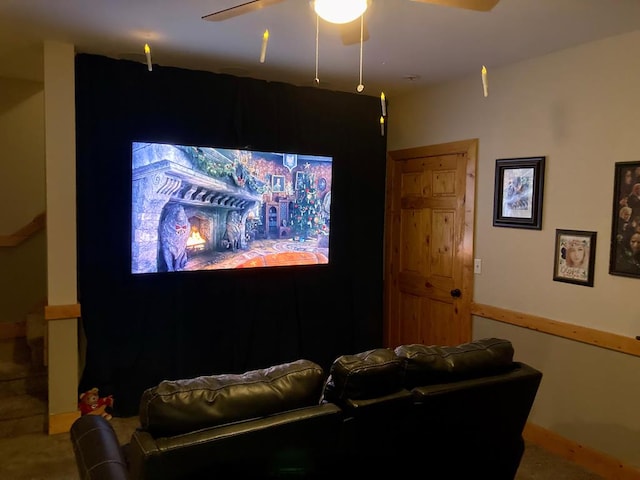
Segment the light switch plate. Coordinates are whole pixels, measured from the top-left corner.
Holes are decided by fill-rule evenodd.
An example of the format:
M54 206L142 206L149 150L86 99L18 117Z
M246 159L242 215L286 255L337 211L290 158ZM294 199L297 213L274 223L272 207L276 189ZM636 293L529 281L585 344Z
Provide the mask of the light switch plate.
M481 274L482 266L482 260L480 259L474 259L474 274Z

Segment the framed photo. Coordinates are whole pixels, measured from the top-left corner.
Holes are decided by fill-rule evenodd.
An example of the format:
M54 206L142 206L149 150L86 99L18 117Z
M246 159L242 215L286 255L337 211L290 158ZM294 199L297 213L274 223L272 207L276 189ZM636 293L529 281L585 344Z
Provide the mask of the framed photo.
M272 192L284 192L285 188L285 180L284 176L280 175L272 175Z
M640 160L631 162L619 162L615 164L611 241L609 269L609 274L631 277L640 278Z
M508 159L497 159L495 170L494 205L493 226L535 229L540 230L542 226L542 205L544 177L545 156Z
M590 231L568 230L556 229L554 267L553 280L563 282L593 287L594 281L595 254L597 233Z

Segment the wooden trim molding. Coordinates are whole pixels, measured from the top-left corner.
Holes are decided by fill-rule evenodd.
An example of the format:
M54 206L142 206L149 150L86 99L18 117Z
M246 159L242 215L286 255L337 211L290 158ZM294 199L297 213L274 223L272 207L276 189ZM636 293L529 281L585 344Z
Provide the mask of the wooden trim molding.
M59 320L73 318L77 318L81 316L81 308L80 304L73 304L69 305L48 305L44 307L44 316L46 321L53 320Z
M74 421L81 416L81 411L75 411L73 412L69 412L57 414L53 414L49 415L48 428L48 434L51 435L63 433L68 433Z
M583 467L607 479L614 480L640 480L640 471L628 465L624 465L618 460L608 455L575 442L544 428L528 422L525 426L523 436L526 441L533 443L548 451Z
M640 343L638 339L562 322L537 316L505 309L498 307L475 303L471 304L471 314L490 319L553 335L636 356L640 356Z
M46 227L46 213L43 212L35 217L32 221L12 234L8 235L0 235L0 247L13 247L17 246L31 237Z

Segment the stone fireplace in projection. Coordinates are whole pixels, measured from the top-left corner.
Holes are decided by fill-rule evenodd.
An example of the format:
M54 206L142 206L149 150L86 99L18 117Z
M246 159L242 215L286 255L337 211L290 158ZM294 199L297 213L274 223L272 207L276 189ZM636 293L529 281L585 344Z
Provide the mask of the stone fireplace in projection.
M131 273L146 273L184 269L188 258L234 247L245 248L245 227L247 216L260 204L262 194L247 187L241 167L226 157L217 159L216 172L222 172L217 176L204 172L194 166L194 155L199 154L195 148L163 144L135 143L132 154L132 208ZM176 257L175 262L166 260L168 253ZM184 254L182 261L177 257Z

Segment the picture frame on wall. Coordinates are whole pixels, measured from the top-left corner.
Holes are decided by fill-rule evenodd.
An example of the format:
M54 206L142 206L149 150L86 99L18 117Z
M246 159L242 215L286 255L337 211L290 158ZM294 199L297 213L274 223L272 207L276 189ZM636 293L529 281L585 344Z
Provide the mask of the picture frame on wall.
M628 162L616 162L614 168L614 189L612 215L611 246L610 250L609 273L613 275L640 278L640 161L630 161Z
M523 228L540 230L542 226L542 214L545 160L544 156L531 157L496 159L495 171L493 226L502 227Z
M593 287L594 283L595 259L597 232L589 231L557 229L556 232L554 261L553 280L563 282L586 286Z
M272 175L272 192L276 193L279 192L284 192L285 188L285 177L281 175Z

